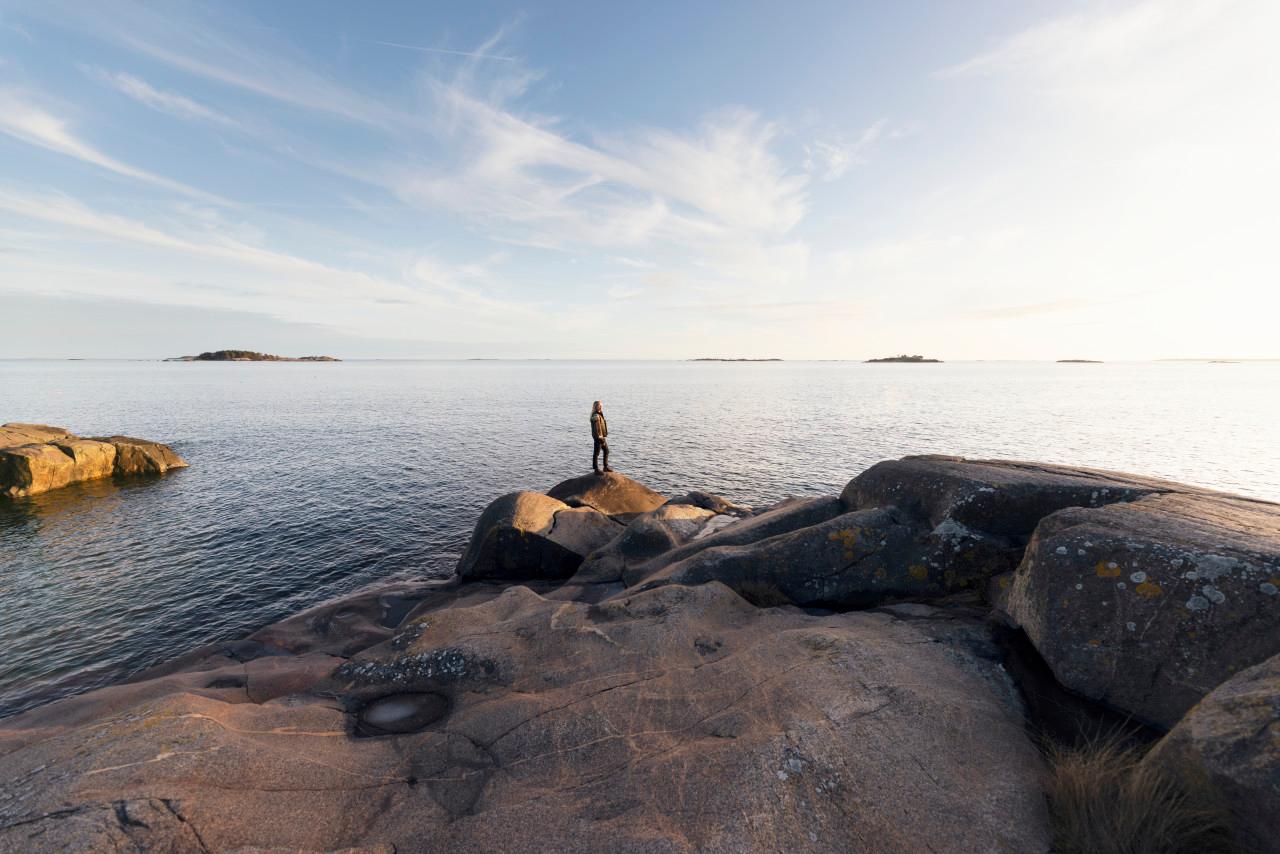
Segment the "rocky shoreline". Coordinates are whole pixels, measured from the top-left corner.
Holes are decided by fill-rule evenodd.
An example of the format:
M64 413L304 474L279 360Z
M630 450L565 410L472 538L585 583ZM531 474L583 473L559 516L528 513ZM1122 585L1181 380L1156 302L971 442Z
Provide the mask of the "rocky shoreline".
M120 477L163 473L173 469L186 467L187 463L168 446L160 443L124 436L84 438L75 435L63 428L40 424L8 423L0 426L0 496L22 498L77 483L115 476Z
M731 851L1049 851L1057 833L1044 741L1086 736L1116 725L1151 745L1142 767L1219 799L1239 850L1280 851L1272 830L1280 798L1280 505L1131 475L1025 463L930 456L883 462L852 479L841 495L792 500L758 511L700 491L669 499L621 475L574 477L545 492L502 495L481 514L453 580L386 585L310 609L240 641L197 649L125 683L63 700L0 722L0 850Z

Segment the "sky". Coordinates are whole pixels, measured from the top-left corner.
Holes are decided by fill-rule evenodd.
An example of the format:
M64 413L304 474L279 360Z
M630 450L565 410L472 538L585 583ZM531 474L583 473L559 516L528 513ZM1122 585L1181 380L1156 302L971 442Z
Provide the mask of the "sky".
M1280 358L1280 4L1272 0L673 2L93 3L0 1L0 357L168 357L224 348L375 358L449 357L858 359L906 352L947 359Z

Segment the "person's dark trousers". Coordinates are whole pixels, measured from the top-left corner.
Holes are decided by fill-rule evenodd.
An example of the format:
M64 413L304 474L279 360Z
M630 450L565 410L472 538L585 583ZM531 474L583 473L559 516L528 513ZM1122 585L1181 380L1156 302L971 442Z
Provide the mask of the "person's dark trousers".
M604 465L606 469L609 467L609 449L606 438L595 438L594 442L593 459L593 470L600 471L598 461L601 451L603 451Z

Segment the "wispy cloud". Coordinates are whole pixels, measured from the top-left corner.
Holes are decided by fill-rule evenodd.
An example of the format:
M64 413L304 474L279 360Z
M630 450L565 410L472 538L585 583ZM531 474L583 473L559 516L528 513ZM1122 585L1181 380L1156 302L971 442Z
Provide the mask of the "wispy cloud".
M96 80L112 87L131 98L153 109L184 119L201 121L229 128L242 129L241 123L227 115L182 95L160 90L136 76L123 72L111 72L100 69L86 67L85 71Z
M836 180L846 174L850 168L867 162L867 152L883 137L888 121L881 118L868 127L857 137L851 140L835 137L822 137L805 146L805 157L804 168L808 171L816 174L824 181Z
M107 6L75 4L58 0L47 0L27 10L58 26L75 26L105 40L115 42L152 59L215 82L287 104L376 128L392 128L403 122L407 115L383 105L380 101L339 84L312 69L276 31L223 6L207 8L183 6L178 14L174 7L157 7L127 0ZM253 30L262 34L251 38L245 37Z
M1129 64L1135 61L1138 54L1198 33L1211 20L1244 5L1236 0L1187 0L1172 4L1164 0L1144 0L1130 5L1105 4L1052 19L1016 33L989 51L935 72L936 77L947 78L1035 69L1057 72L1070 71L1098 74L1119 63Z
M31 102L26 94L10 89L0 89L0 132L29 144L80 160L111 172L190 197L212 202L223 202L217 196L128 164L106 154L76 136L69 128L65 121Z
M351 41L360 43L383 46L425 53L432 53L464 57L476 59L493 60L508 62L517 62L517 57L473 51L466 51L408 44L391 41L356 39L352 38Z

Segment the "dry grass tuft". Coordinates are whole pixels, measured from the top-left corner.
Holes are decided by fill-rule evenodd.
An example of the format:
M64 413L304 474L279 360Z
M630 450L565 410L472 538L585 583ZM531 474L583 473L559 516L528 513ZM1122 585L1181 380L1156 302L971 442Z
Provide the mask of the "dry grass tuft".
M1230 813L1207 780L1199 785L1142 762L1140 751L1115 737L1095 741L1078 748L1050 747L1048 758L1050 770L1047 784L1053 836L1053 850L1059 854L1205 854L1240 851L1233 841Z

